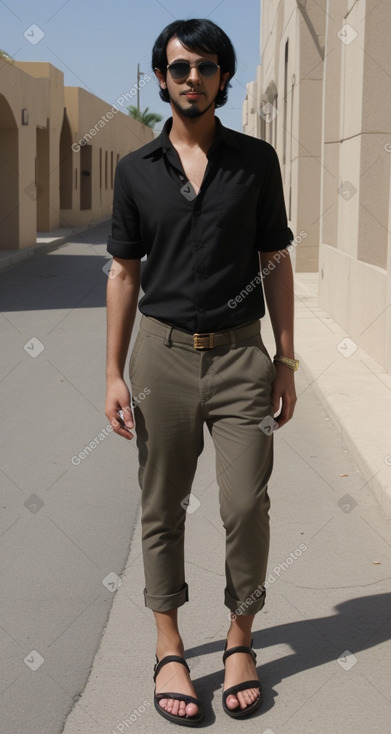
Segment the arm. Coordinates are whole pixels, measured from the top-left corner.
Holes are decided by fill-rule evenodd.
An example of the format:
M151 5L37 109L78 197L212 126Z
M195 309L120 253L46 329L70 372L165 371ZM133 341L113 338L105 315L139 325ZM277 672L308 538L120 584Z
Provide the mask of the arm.
M293 325L294 302L293 293L293 275L290 257L284 249L278 263L277 252L266 252L260 253L261 269L266 268L271 259L275 265L274 269L269 269L263 280L263 284L267 306L270 316L276 344L276 354L287 357L294 358ZM272 396L274 412L278 411L280 407L280 399L282 400L281 411L275 419L280 427L289 421L293 414L296 401L296 396L294 380L294 372L282 364L275 364L276 374L272 389Z
M126 426L130 429L134 427L134 423L130 406L130 395L129 390L123 378L123 374L137 307L140 285L140 260L114 258L115 269L111 271L115 277L108 277L107 288L107 357L106 378L107 388L106 392L105 413L116 433L128 439L133 439L133 434L121 426L117 419L117 411L122 408Z

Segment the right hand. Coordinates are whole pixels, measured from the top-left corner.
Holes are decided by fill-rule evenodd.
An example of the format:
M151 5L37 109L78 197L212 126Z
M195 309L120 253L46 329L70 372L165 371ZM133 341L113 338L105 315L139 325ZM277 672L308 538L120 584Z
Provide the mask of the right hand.
M107 386L105 408L105 414L113 428L114 432L127 439L130 440L135 436L129 429L134 429L134 422L131 408L130 407L130 393L126 384L122 378L118 378L108 381ZM124 416L125 428L121 423L117 412L122 409Z

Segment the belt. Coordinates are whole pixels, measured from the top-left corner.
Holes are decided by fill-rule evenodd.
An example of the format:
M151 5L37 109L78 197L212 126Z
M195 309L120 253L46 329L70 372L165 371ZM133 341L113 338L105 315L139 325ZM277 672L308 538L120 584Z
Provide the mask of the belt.
M163 323L151 317L143 315L140 324L140 328L157 336L165 337L166 342L170 340L175 342L190 344L197 350L205 350L220 346L233 345L237 342L256 335L260 333L260 320L258 319L246 325L233 327L222 331L190 334Z

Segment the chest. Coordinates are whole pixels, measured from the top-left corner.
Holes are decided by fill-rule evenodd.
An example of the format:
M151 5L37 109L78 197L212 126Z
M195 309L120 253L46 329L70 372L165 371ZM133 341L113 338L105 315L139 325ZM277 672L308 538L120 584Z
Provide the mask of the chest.
M178 151L179 156L185 173L187 178L192 184L197 194L198 194L200 188L204 177L208 162L206 154L202 151L191 153L182 151Z

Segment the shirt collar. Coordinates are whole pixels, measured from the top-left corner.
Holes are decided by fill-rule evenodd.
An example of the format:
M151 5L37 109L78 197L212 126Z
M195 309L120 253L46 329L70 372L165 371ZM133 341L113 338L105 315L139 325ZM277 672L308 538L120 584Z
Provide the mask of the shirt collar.
M147 157L156 151L160 149L163 153L167 153L173 146L169 137L169 133L172 126L173 119L171 116L165 123L160 134L157 138L147 145L147 149L143 157ZM216 128L216 138L209 152L222 142L235 149L242 150L242 146L235 132L223 126L219 118L215 116Z

